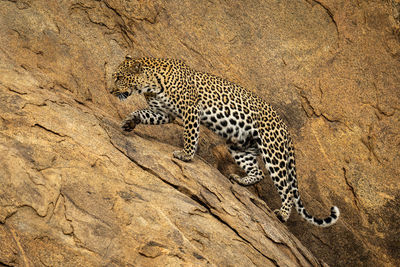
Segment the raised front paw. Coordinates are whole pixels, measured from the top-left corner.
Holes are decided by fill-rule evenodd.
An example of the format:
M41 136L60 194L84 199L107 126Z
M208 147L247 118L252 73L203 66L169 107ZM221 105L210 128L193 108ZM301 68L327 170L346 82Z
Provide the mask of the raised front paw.
M124 131L129 132L133 130L140 122L140 119L139 119L135 117L133 118L129 117L123 121L121 127L123 130Z
M187 162L192 160L193 156L192 156L188 154L183 151L174 151L173 154L174 157L180 160Z

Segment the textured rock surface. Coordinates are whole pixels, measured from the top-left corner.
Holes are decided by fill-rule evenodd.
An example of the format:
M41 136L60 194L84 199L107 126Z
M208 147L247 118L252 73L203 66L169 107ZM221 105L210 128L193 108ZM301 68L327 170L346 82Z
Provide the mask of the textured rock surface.
M0 204L0 263L8 265L45 265L54 266L195 264L236 265L321 265L305 247L318 258L334 266L399 266L400 146L400 4L398 0L384 1L290 1L42 1L0 1ZM119 129L119 121L134 108L143 107L143 100L139 96L121 104L107 93L111 72L127 52L135 56L171 57L183 59L192 67L226 77L256 92L275 106L287 121L295 140L299 185L306 205L314 215L325 216L332 203L341 208L341 221L331 228L320 229L303 222L294 212L285 227L271 216L271 211L258 196L271 208L279 207L279 197L268 178L251 189L233 185L213 167L217 168L225 175L236 169L220 139L203 128L198 156L192 163L183 163L170 158L175 146L181 146L181 126L175 124L160 126L138 126L133 134L123 135ZM286 228L302 241L302 245Z

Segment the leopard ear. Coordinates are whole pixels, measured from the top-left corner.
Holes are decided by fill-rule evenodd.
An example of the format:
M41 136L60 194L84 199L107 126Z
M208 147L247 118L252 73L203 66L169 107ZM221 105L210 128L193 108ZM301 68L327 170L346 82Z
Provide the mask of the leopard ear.
M139 62L135 62L131 67L131 72L135 74L140 73L142 68L141 67L141 63Z
M132 56L128 54L125 56L125 59L130 60L132 59Z

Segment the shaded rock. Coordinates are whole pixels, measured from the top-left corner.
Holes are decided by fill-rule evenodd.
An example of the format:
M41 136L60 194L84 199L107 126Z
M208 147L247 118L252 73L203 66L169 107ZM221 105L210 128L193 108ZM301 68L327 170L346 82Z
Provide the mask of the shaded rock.
M400 44L400 6L398 0L384 1L226 1L42 1L17 0L0 2L0 230L0 263L7 265L97 266L198 264L247 266L254 265L322 265L304 246L320 259L334 266L399 266L399 176ZM278 109L288 124L295 141L300 192L309 211L322 217L333 204L341 209L342 219L332 228L322 229L309 225L293 213L287 224L289 231L272 216L269 207L280 207L279 198L270 180L266 179L253 188L245 188L230 183L224 175L237 170L219 138L203 127L198 155L191 164L172 160L171 152L182 145L180 125L138 126L133 134L123 135L118 124L131 110L145 107L143 97L134 97L122 103L106 92L111 85L111 73L127 52L135 56L172 57L182 59L192 67L228 78L256 92Z

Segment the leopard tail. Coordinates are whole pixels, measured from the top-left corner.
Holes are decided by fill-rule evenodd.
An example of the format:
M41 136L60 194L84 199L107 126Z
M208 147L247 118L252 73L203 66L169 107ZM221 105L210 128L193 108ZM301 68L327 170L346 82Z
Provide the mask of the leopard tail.
M323 219L317 218L309 214L305 208L300 197L297 182L297 178L296 174L295 165L294 150L291 138L289 136L288 145L290 148L291 153L289 153L288 158L287 170L288 172L289 183L291 183L292 199L294 205L297 211L304 219L310 223L320 227L327 227L332 225L336 223L340 215L339 209L335 206L331 207L331 215Z

